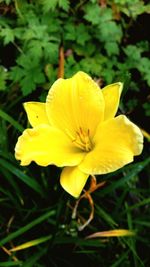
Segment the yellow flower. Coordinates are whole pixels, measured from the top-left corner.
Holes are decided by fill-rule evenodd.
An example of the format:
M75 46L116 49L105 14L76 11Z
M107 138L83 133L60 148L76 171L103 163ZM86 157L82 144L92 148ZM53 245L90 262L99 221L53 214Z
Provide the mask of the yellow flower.
M141 153L143 146L143 137L139 128L129 120L126 116L122 115L115 117L119 104L122 87L122 83L118 82L107 86L101 90L95 82L85 73L80 71L71 78L67 79L58 79L52 86L47 96L46 103L30 102L25 103L24 106L30 123L33 128L25 130L18 140L15 150L16 159L21 160L21 165L27 165L34 161L39 165L44 166L53 164L59 167L64 167L61 174L60 181L63 188L74 197L78 197L80 194L89 176L97 174L105 174L116 170L133 161L133 157Z

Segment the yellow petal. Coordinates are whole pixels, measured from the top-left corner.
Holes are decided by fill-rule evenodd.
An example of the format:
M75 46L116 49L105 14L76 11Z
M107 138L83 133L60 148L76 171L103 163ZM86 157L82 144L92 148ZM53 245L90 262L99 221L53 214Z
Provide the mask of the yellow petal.
M62 171L61 175L60 180L61 185L64 189L66 191L74 197L78 198L80 194L85 185L89 175L82 172L77 168L79 167L65 167Z
M48 118L46 112L46 107L45 103L35 102L27 102L25 103L24 104L24 108L27 114L28 118L29 121L32 127L34 127L40 124L49 124Z
M97 126L99 122L103 120L104 104L103 94L98 86L85 72L79 72L71 78L67 79L58 79L52 86L49 92L47 99L47 106L46 104L48 118L51 124L68 134L72 139L76 139L76 134L79 129L82 129L83 132L87 133L88 130L90 130L90 136L94 135Z
M38 165L45 166L50 164L54 164L58 166L72 166L76 165L81 161L84 156L84 153L74 146L67 136L62 132L55 128L53 128L47 125L42 124L32 129L26 129L21 136L20 136L16 145L15 152L16 159L21 160L21 165L27 165L31 163L31 161L35 161Z
M111 84L103 88L102 91L105 102L104 120L106 120L110 119L114 117L118 109L120 99L121 91L122 93L123 84L120 82L112 84Z
M141 153L143 146L143 137L141 132L139 128L134 124L128 120L126 116L121 115L113 119L106 121L99 125L95 136L93 142L94 142L94 146L93 150L86 155L79 167L83 172L93 174L103 174L111 172L116 170L133 161L133 156Z

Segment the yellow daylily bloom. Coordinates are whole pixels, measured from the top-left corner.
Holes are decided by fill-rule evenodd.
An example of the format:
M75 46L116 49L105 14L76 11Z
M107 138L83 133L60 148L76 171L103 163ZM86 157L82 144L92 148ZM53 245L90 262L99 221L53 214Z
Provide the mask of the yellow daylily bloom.
M60 182L63 188L74 197L78 197L87 181L89 175L104 174L114 171L133 161L134 156L138 155L142 152L143 144L143 136L140 129L127 118L126 116L122 115L115 117L119 105L120 97L123 85L120 82L109 85L102 89L85 73L80 71L75 74L72 78L66 79L59 78L50 89L45 103L31 102L25 103L24 106L30 123L33 128L25 130L19 138L15 148L15 153L16 159L20 160L22 165L27 165L34 161L41 166L47 166L51 164L64 168L61 173Z

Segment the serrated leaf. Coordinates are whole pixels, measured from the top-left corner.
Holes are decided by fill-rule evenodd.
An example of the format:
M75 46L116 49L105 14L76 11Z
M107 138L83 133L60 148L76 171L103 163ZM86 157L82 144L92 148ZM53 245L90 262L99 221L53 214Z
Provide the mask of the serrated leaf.
M14 37L15 38L13 29L9 28L3 28L1 31L0 36L2 36L4 40L4 45L6 45L14 41Z
M33 57L34 57L40 60L40 57L41 59L43 53L42 48L42 42L38 40L31 40L29 43L28 47L28 51L32 58Z
M82 46L84 45L86 41L90 40L90 37L91 39L89 32L88 34L87 27L82 23L76 26L72 21L66 25L65 26L65 31L64 36L65 40L76 41L76 43Z
M36 85L34 81L32 80L30 76L25 76L20 82L22 92L24 96L28 95L29 94L36 89Z
M98 4L94 4L92 5L90 4L85 7L85 12L84 19L85 19L90 22L94 25L98 25L100 22L100 6Z
M21 85L21 89L23 93L24 97L25 96L29 94L36 89L37 85L41 84L45 82L45 77L44 75L38 67L34 68L30 67L32 68L26 72L25 75L19 83Z
M94 25L102 25L100 24L105 23L107 27L107 25L106 22L111 21L113 18L112 10L111 8L107 8L105 9L100 6L101 5L96 4L90 5L92 4L87 4L85 7L85 13L84 18L88 21L92 23Z
M70 10L69 9L69 0L58 0L58 3L59 7L66 11Z
M50 0L52 1L46 0L42 0L41 2L43 6L43 12L46 13L50 11L50 10L54 11L57 5L58 1L59 0Z
M44 75L39 68L36 68L32 70L32 76L33 80L36 84L40 84L45 82L45 76Z
M50 17L49 13L47 13L43 15L42 15L41 19L41 23L45 25L47 25L47 32L50 33L55 33L53 36L54 37L56 37L56 34L58 34L60 32L61 28L61 20L58 16L57 12L51 12L51 16ZM50 36L52 37L52 35Z
M135 45L128 45L125 49L124 47L124 51L127 56L132 60L130 61L136 61L136 62L140 60L141 58L141 49L136 47Z
M96 57L98 58L85 58L80 61L80 66L82 70L88 73L90 73L94 75L99 76L101 74L102 66L102 58L98 56Z
M42 6L43 4L43 9L44 13L46 13L50 11L50 10L54 11L57 5L61 8L66 11L68 11L69 7L69 1L67 0L50 0L52 1L46 0L41 0Z
M117 25L117 23L113 21L108 21L107 23L103 23L99 25L99 29L100 33L99 34L99 38L101 41L108 42L108 41L111 42L120 42L122 37L122 31L120 25Z
M93 55L93 53L97 51L96 48L96 47L93 43L89 42L86 42L86 50L85 47L83 45L75 44L73 47L74 52L78 55L81 56L86 57L84 58L88 57L88 58Z
M76 31L76 39L78 44L84 45L87 40L88 42L90 38L91 38L87 30L86 26L82 23L81 23L77 26Z
M21 56L17 58L17 64L27 70L29 69L30 70L32 65L32 67L35 66L35 67L39 65L39 58L37 57L32 56L34 55L28 54L22 54Z
M72 40L72 41L76 39L76 32L75 25L74 24L70 22L71 23L69 23L65 25L65 29L64 36L65 40Z
M149 13L150 11L150 6L149 4L145 5L144 5L143 1L136 0L134 1L128 1L128 3L123 3L123 5L120 5L120 10L124 13L129 17L131 17L135 18L139 15L143 14L144 13Z
M58 60L59 45L58 43L46 42L43 45L44 55L47 61L48 60L51 62L49 63L56 64L57 64Z
M22 78L24 75L24 70L20 67L16 65L15 67L12 67L9 73L9 76L12 81L17 82L22 79Z
M118 55L119 53L119 47L117 43L115 42L106 42L105 44L105 48L107 52L108 56L114 55Z
M150 86L150 59L146 58L147 57L142 57L139 62L138 66L137 67L140 72L141 72L142 76L143 79L146 80L148 85Z

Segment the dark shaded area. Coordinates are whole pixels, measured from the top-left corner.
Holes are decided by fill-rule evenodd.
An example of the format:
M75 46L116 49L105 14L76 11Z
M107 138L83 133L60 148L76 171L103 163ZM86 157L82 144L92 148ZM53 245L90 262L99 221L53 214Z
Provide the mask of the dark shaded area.
M145 40L150 41L150 15L148 14L142 14L137 17L136 21L133 21L131 26L128 31L128 39L129 43L136 44L137 42Z

